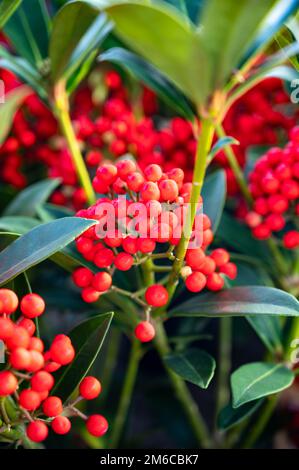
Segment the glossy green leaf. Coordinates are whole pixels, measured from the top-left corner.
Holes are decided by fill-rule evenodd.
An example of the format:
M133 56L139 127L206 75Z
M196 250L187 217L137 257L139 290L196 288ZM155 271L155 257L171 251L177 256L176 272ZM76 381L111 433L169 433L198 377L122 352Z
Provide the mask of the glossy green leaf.
M4 284L28 269L37 264L50 257L61 250L87 229L96 223L95 221L74 217L70 217L60 219L44 224L37 226L16 240L12 243L0 253L0 285Z
M17 57L9 53L4 47L0 46L0 67L8 70L15 74L23 82L31 86L42 98L46 98L47 94L44 88L41 83L42 79L40 74L35 67L30 64L27 60L20 57Z
M63 206L61 206L49 203L44 203L37 208L37 213L40 219L44 222L46 222L64 217L74 216L75 215L73 211Z
M49 23L49 17L45 0L23 0L21 5L7 23L4 29L5 33L9 38L15 49L21 57L29 61L31 64L40 66L42 62L48 55Z
M180 352L170 354L164 357L164 360L166 364L171 370L184 379L202 388L206 389L211 381L215 371L216 364L214 358L204 351L196 348L190 348L190 349Z
M272 287L252 286L246 287L235 287L216 293L211 293L200 295L195 295L170 311L170 316L187 316L209 317L262 315L295 316L299 316L299 302L295 297L281 290Z
M258 399L260 400L250 402L243 405L237 408L233 408L231 403L221 410L218 417L218 427L223 430L227 430L243 421L244 419L248 418L256 412L260 407L264 401L263 399Z
M206 178L202 191L204 213L208 215L212 223L213 231L216 232L221 219L225 203L226 197L226 178L224 170L220 170L214 172Z
M212 148L210 153L209 156L209 160L212 160L217 153L225 148L225 147L233 145L238 145L240 144L238 140L230 136L226 136L221 138L220 138Z
M55 374L56 383L52 393L53 395L57 395L61 398L63 402L67 401L90 369L95 361L99 353L110 325L114 313L108 313L92 317L75 327L69 334L76 352L76 356L73 362L69 365L63 368Z
M296 41L298 42L299 38L299 23L297 15L296 15L286 23L276 36L276 40L280 47L284 48L289 45ZM298 54L290 58L290 61L297 71L299 71L299 56Z
M13 120L18 109L21 105L25 99L33 92L26 86L21 86L8 93L5 98L5 102L0 104L0 145L2 145L6 138L9 133L13 123Z
M0 230L2 231L13 232L20 234L20 235L25 233L40 224L38 220L31 217L17 216L6 216L0 218Z
M175 7L181 12L185 15L187 16L196 24L198 23L201 10L201 9L204 4L205 0L162 0L164 1Z
M20 5L22 1L23 0L1 0L0 7L0 31L15 11Z
M250 58L254 54L260 49L264 49L268 43L282 27L286 21L299 7L299 0L281 0L276 2L275 7L270 14L267 19L262 23L261 27L253 41L250 45L249 49L244 56L240 66Z
M246 255L250 254L250 256L255 257L260 260L263 260L271 264L271 258L268 250L264 243L254 239L249 228L244 224L238 221L228 213L224 212L222 216L217 234L220 240L224 241L232 250L237 251Z
M7 207L5 211L4 210L4 215L9 216L17 215L30 216L35 216L37 212L38 207L42 205L45 202L60 183L60 179L49 179L40 181L29 186L19 193Z
M201 14L200 23L202 34L202 40L208 52L213 68L212 72L213 88L222 87L231 73L233 69L237 68L239 62L258 32L260 27L276 1L277 0L244 0L236 2L235 0L210 0L206 2Z
M247 320L270 352L280 352L283 350L282 337L282 331L280 321L278 317L261 315L253 316L247 317Z
M89 55L93 49L98 47L110 31L112 26L104 14L98 16L98 11L83 2L73 2L62 8L55 17L53 21L53 27L51 35L49 50L51 61L51 70L52 78L54 82L63 76L70 77L72 73L76 70Z
M115 63L123 67L134 75L139 80L151 89L156 92L159 97L175 111L186 118L192 120L194 119L195 112L192 106L181 92L177 89L154 67L137 55L123 48L115 47L101 54L98 58L102 61L106 61Z
M162 3L151 3L147 0L131 1L125 1L116 0L95 2L91 0L85 0L77 3L84 4L90 8L94 6L105 11L115 24L115 31L126 44L156 67L182 91L190 99L198 103L202 103L208 95L210 90L210 76L209 61L202 44L200 36L191 21L181 16L177 10Z
M295 377L293 372L284 365L282 364L273 364L262 362L257 362L242 366L231 375L231 383L233 399L233 407L236 408L247 403L272 394L277 393L291 386Z

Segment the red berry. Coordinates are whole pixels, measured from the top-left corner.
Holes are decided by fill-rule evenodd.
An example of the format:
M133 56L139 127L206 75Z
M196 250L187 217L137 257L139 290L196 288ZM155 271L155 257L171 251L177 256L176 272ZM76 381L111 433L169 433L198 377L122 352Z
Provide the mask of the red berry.
M220 267L219 271L224 274L229 278L232 280L234 280L237 276L237 267L234 263L230 262Z
M29 336L33 336L36 330L36 328L35 323L31 320L26 318L22 318L20 322L19 321L19 326L23 327L28 332Z
M141 188L144 183L144 178L141 173L135 172L134 172L127 175L126 182L129 190L136 192L139 192Z
M103 248L98 251L97 252L94 258L94 262L97 267L102 268L106 268L110 266L113 263L114 259L114 254L112 250L107 248Z
M44 414L49 417L54 417L60 415L63 411L63 407L62 402L60 398L55 396L51 396L47 398L46 399L42 404Z
M118 176L123 179L125 180L128 174L136 171L136 164L131 160L125 159L117 162L116 165L118 172Z
M208 289L214 291L218 291L222 289L224 285L224 281L222 277L217 273L213 273L207 277L207 283L206 285Z
M101 415L93 415L88 418L86 425L88 432L92 435L96 437L100 437L104 435L107 432L108 428L108 423L106 419Z
M161 198L164 201L168 201L172 202L173 201L177 198L178 194L179 193L177 184L174 180L168 179L167 179L160 182L159 187Z
M91 287L87 287L83 289L81 293L82 299L87 303L92 303L98 301L101 293L95 290L95 289Z
M212 274L216 269L216 263L214 259L208 256L206 256L202 262L197 268L196 271L198 270L199 271L203 274L206 275Z
M110 274L106 272L100 272L95 275L94 276L92 282L92 286L96 291L101 292L107 291L111 287L112 283L112 278Z
M13 335L7 340L6 344L8 348L8 349L12 350L16 348L21 347L27 349L29 345L30 339L30 337L28 331L24 328L20 326L16 325L14 329Z
M126 271L130 269L132 266L134 262L134 259L130 254L126 253L119 253L115 258L114 263L116 268L122 271Z
M44 363L45 363L43 355L38 351L34 350L30 350L29 352L31 357L30 364L27 369L28 371L32 372L36 372L44 367Z
M260 240L264 240L268 239L271 235L271 231L269 227L266 224L262 223L253 229L252 234L253 232L254 237Z
M11 365L14 369L20 369L18 370L26 369L30 366L31 358L30 352L26 349L21 347L19 348L15 348L11 353L9 359L9 361Z
M35 391L30 389L27 389L20 392L19 399L20 406L29 411L33 411L37 409L40 405L41 401L39 394Z
M167 304L168 300L168 293L165 287L157 284L151 286L147 288L145 295L145 298L148 304L154 307L161 307Z
M150 164L152 165L148 165L144 170L144 174L147 180L149 181L156 182L160 180L162 176L163 173L161 168L159 165L155 164Z
M6 396L10 395L15 392L18 386L18 382L16 377L9 371L4 371L0 372L0 397Z
M63 416L58 416L56 417L55 417L51 424L52 429L56 434L63 435L67 434L70 431L71 427L71 423L69 419L67 417Z
M229 253L224 249L218 248L220 249L215 249L210 255L212 259L214 259L215 262L217 267L219 267L229 262Z
M13 323L10 319L6 318L1 318L0 316L0 340L6 340L12 336L14 331L14 325Z
M41 353L44 351L44 344L42 340L40 338L36 337L31 337L30 339L29 346L29 350L33 350L37 351Z
M15 312L18 306L18 298L14 292L12 290L8 289L0 289L0 314L11 314Z
M38 294L30 293L29 293L22 298L20 305L21 310L24 316L30 319L37 317L43 314L43 313L45 309L45 303L43 299Z
M142 342L148 342L152 340L155 336L155 329L151 323L147 321L143 321L138 324L135 329L135 334L136 338L140 340Z
M291 230L293 231L290 231L284 235L283 240L284 246L289 249L294 249L299 247L299 232L295 230Z
M90 400L94 399L98 397L101 391L101 384L95 377L89 376L83 379L80 385L79 389L80 395L84 398L88 400Z
M137 249L142 253L150 253L154 251L156 247L156 242L153 240L149 238L141 238L137 239Z
M123 250L130 254L136 254L137 250L137 240L139 240L135 237L129 236L125 238L122 243Z
M203 290L206 284L207 280L205 275L200 272L193 272L192 274L188 276L185 282L187 289L191 291L192 292L199 292Z
M53 388L54 384L54 379L52 375L48 372L44 371L39 371L32 376L31 381L31 388L37 392L42 392L49 391Z
M102 164L97 170L97 171L96 175L99 180L105 184L108 185L112 184L116 179L117 177L117 169L115 165L111 164Z
M194 249L190 249L187 251L186 258L186 264L192 268L192 269L196 269L200 267L202 263L205 258L205 254L203 250L201 248L198 248Z
M75 351L71 343L66 340L62 339L53 342L50 349L50 352L52 360L57 363L62 365L66 365L73 361L73 360L75 356Z
M73 281L75 285L81 288L88 287L91 283L93 278L93 274L92 271L87 268L83 267L79 267L73 272L72 277Z
M145 183L144 183L141 189L140 194L141 197L143 201L157 200L157 202L160 198L160 191L156 183L150 181Z
M45 440L47 438L48 434L48 428L46 424L44 422L40 421L35 421L28 424L26 431L28 438L32 440L34 442L41 442Z

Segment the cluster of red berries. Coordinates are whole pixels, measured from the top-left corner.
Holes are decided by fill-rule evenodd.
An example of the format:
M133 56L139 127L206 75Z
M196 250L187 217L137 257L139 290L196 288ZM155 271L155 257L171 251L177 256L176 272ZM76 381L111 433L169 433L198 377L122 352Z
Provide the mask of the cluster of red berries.
M252 230L253 235L258 239L263 240L270 238L274 232L281 232L284 246L289 249L295 249L299 247L299 229L298 225L299 217L299 127L294 127L290 133L290 140L284 148L280 148L276 147L272 148L256 162L253 170L249 176L250 190L254 201L252 210L246 214L245 219L246 222Z
M55 385L53 373L63 366L70 364L76 355L70 337L61 334L55 337L48 351L44 352L44 343L38 336L34 336L36 329L34 319L43 314L45 309L45 302L38 294L32 293L26 295L21 299L20 304L17 296L11 289L0 289L0 339L3 343L7 361L7 367L0 372L0 397L12 397L19 409L18 420L22 419L27 426L26 431L29 438L36 443L47 439L49 425L56 434L67 434L71 428L70 416L82 416L86 421L87 430L93 435L98 437L103 435L108 429L108 423L102 415L93 415L88 418L76 409L74 404L79 402L82 398L89 400L96 398L101 391L101 384L95 377L85 377L81 383L79 389L80 396L75 403L64 406L60 397L49 394ZM14 322L11 318L19 306L22 315ZM0 428L5 431L13 426L13 422L6 425ZM3 423L7 422L7 417L2 416Z
M296 105L291 106L289 96L284 89L282 81L276 78L267 78L244 95L231 107L224 121L224 128L227 135L231 135L239 141L240 145L234 146L234 152L241 166L245 166L247 149L252 146L267 145L272 146L277 145L282 141L286 139L290 129L296 124L298 113ZM239 190L237 182L226 158L224 151L220 151L213 160L226 170L228 193L232 195L236 194Z
M94 264L95 270L100 269L101 271L94 273L86 267L78 267L73 274L73 282L82 289L81 295L84 301L89 302L97 301L103 293L115 288L112 277L114 270L127 271L134 266L139 266L149 259L162 258L171 261L175 259L173 251L181 238L193 184L184 182L184 173L179 167L164 173L158 164L149 164L142 173L137 167L135 162L129 159L121 159L115 164L107 163L98 167L93 183L95 191L102 195L94 205L77 213L78 216L98 220L97 224L88 230L76 240L77 249L87 261ZM200 212L202 208L202 200L200 200L191 238L191 244L197 237L198 245L191 245L187 251L186 264L181 274L189 290L197 293L205 287L214 291L222 289L224 285L223 274L233 279L236 275L236 266L229 262L229 255L225 250L216 249L209 256L205 252L213 240L210 217ZM145 305L148 309L165 306L168 302L168 293L163 285L155 284L145 290ZM149 322L143 323L136 328L136 335L143 341L148 341L143 334L144 327L148 327L153 335L154 331ZM167 243L167 251L161 253L162 247Z

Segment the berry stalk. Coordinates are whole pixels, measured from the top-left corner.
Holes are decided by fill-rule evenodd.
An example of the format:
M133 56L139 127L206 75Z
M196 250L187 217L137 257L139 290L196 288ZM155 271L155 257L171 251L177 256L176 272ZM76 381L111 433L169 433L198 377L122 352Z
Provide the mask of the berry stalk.
M65 87L65 83L61 81L56 85L54 92L54 103L55 113L61 129L61 131L67 142L74 166L75 166L78 178L81 185L85 192L88 203L92 204L96 201L95 195L85 163L73 128L69 112L69 102Z

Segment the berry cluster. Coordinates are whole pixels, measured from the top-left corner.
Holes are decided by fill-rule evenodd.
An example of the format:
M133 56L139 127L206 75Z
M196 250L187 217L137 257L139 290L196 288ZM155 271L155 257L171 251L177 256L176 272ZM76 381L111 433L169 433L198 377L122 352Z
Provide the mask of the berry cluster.
M48 351L44 351L44 343L38 336L34 336L36 329L34 319L43 314L45 309L45 302L39 295L32 293L26 295L21 299L20 304L17 296L11 289L0 289L0 339L4 344L7 361L7 367L0 372L0 398L12 397L18 409L16 421L26 424L26 431L28 438L35 442L40 442L47 439L49 425L56 434L67 434L71 428L70 416L80 416L86 419L86 427L90 434L98 437L104 435L108 428L108 424L105 418L100 415L84 416L74 405L84 398L90 400L95 398L101 393L101 384L95 377L85 377L82 381L79 388L79 396L75 402L64 406L61 399L57 396L50 394L55 384L55 380L52 373L72 362L75 356L75 351L70 338L61 334L55 337ZM6 424L0 428L0 433L14 428L14 422L6 415L2 416L0 411L1 421ZM19 305L21 314L15 322L11 318L16 311Z
M87 261L92 263L99 272L94 273L86 267L78 267L73 274L73 282L82 289L82 299L87 302L97 301L102 294L117 288L113 283L113 274L115 270L128 271L134 266L140 266L148 260L164 259L170 261L175 259L174 251L181 238L191 193L192 183L184 183L184 173L181 169L175 168L165 173L158 164L149 164L142 173L131 159L121 159L115 164L103 164L98 167L93 183L94 189L102 195L94 205L77 213L78 216L97 220L98 224L88 230L76 240L77 249ZM222 289L224 285L223 274L233 279L236 275L236 266L229 262L229 255L224 249L217 249L208 255L206 251L213 240L210 217L202 213L202 201L199 201L192 234L184 268L181 273L188 289L193 292L198 292L206 288L213 291ZM154 284L145 291L144 299L137 299L145 308L148 318L151 308L164 307L168 302L168 293L164 285ZM137 337L143 341L149 341L154 335L154 327L147 321L139 324L135 332Z
M253 209L245 215L245 221L252 230L253 235L258 239L263 240L270 238L274 232L281 232L284 246L289 249L295 249L299 247L299 231L298 227L299 205L299 127L294 127L290 133L290 140L284 148L273 147L257 161L252 172L249 177L251 194L254 200Z

